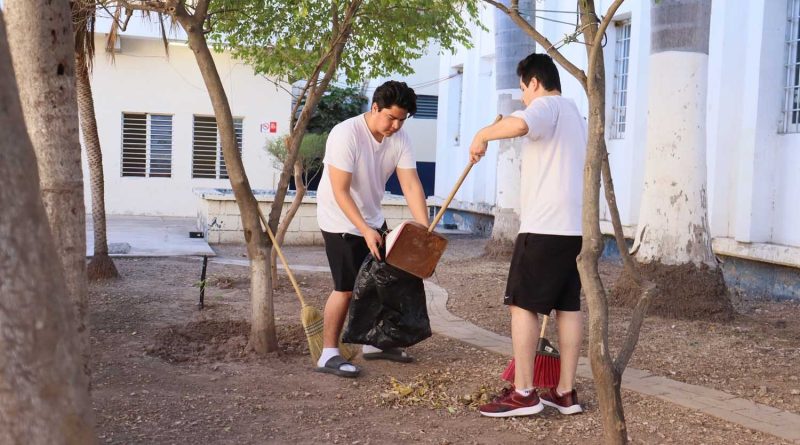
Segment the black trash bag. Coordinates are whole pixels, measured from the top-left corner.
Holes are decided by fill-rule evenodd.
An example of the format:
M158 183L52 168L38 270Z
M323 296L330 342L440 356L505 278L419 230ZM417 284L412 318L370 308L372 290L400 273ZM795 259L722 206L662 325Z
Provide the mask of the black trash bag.
M382 349L407 347L418 343L432 335L426 304L426 297L422 279L394 267L384 262L378 261L370 254L366 258L357 275L346 321L342 342L358 344L367 344Z

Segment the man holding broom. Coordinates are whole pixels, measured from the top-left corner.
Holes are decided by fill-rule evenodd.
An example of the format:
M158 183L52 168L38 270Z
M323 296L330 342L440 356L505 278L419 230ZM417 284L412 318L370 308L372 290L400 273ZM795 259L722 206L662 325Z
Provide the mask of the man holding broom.
M417 173L415 160L408 135L402 129L405 120L416 113L416 93L403 82L389 81L376 88L370 110L340 123L333 128L328 137L324 161L324 169L317 194L317 214L334 283L334 290L329 296L324 309L323 350L315 370L344 377L357 377L361 369L343 359L338 348L339 339L348 310L356 276L362 263L370 252L377 260L382 258L383 233L387 230L381 207L386 184L392 173L396 173L404 195L415 220L424 225L428 224L427 206L423 188ZM400 349L383 350L364 344L362 356L366 359L382 359L408 363L413 359Z
M543 408L543 403L557 409L563 414L574 414L582 411L573 388L582 336L582 315L580 311L580 282L576 261L582 245L581 219L583 174L587 138L585 122L573 101L562 97L559 73L552 59L547 55L534 53L519 62L517 69L525 109L478 131L470 147L471 162L477 163L485 154L489 141L523 136L521 176L521 227L515 242L504 299L504 303L510 307L512 344L515 364L514 386L506 390L492 402L480 407L481 415L493 417L523 416L539 413ZM556 311L562 362L557 386L539 396L534 386L534 356L539 328L538 314L548 315L552 310Z

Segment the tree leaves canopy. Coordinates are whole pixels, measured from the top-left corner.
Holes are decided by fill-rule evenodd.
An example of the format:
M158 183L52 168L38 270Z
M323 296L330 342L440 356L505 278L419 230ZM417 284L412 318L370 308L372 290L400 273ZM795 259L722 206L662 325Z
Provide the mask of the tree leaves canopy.
M213 15L209 37L217 50L226 49L252 66L257 73L285 79L291 83L310 77L319 61L331 46L334 33L333 23L343 17L350 2L332 0L260 0L254 1L232 0L214 0L210 11ZM397 74L403 75L412 74L410 62L424 55L431 42L438 42L442 50L454 49L459 45L471 47L468 22L478 18L478 0L364 0L356 14L351 35L346 44L340 68L348 84L354 84L361 80Z

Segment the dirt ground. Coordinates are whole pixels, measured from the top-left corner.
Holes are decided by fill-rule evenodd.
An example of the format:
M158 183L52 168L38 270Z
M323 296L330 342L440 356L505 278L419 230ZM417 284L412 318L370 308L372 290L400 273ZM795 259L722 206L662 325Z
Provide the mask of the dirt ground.
M274 300L281 350L263 359L245 354L249 309L247 267L210 264L205 310L197 310L200 258L116 259L122 279L90 286L93 359L93 398L100 443L312 443L371 444L400 443L526 443L536 439L545 443L598 443L600 432L599 414L591 380L578 380L578 389L587 413L566 418L549 409L531 418L505 420L482 418L474 408L502 385L498 376L508 359L437 335L409 350L418 360L410 365L356 360L365 370L355 381L313 372L299 320L299 304L284 278ZM798 369L798 307L785 303L739 302L742 315L730 326L648 319L632 365L684 381L707 385L798 413L800 397L789 388L800 388L790 371ZM508 263L479 260L482 240L455 239L434 279L450 293L451 311L493 331L508 335L508 316L500 301ZM687 443L722 444L785 443L776 438L655 399L624 391L629 433L634 443ZM326 273L298 273L306 297L320 308L332 283ZM296 264L326 265L320 247L287 248L287 256ZM241 256L241 247L224 247L218 250L224 256ZM613 333L623 324L622 315L613 311ZM612 277L617 269L606 264L603 271Z
M800 303L788 301L753 300L734 294L733 303L737 313L732 322L684 321L651 316L643 324L638 345L629 366L690 384L706 386L774 407L800 414L800 322ZM451 312L489 330L506 336L510 335L510 319L501 299L504 291L509 262L478 260L472 255L480 255L479 240L473 240L471 250L466 250L462 256L447 258L437 270L438 282L449 291L448 307ZM630 310L612 307L609 311L609 336L612 352L621 345L629 319ZM621 266L611 262L602 262L599 268L606 288L610 288L621 272ZM548 335L558 338L554 328ZM588 314L583 303L584 317L588 321ZM474 277L465 281L464 275Z

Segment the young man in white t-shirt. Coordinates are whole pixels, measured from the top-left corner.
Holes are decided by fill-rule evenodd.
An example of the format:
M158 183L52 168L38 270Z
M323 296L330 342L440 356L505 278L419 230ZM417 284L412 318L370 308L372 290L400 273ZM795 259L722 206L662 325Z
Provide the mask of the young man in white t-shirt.
M324 309L324 348L315 370L345 377L355 377L361 372L358 367L344 360L338 349L338 342L349 306L357 272L369 252L380 260L382 256L383 234L386 230L386 224L380 207L388 179L395 172L414 219L421 224L428 225L428 214L424 191L416 169L416 164L408 135L402 129L404 122L416 112L416 94L404 82L388 81L377 88L373 96L370 111L341 122L332 129L327 139L323 172L317 193L317 216L334 282L334 290L329 296ZM382 350L366 345L363 350L364 359L383 359L408 363L413 359L400 349Z
M512 343L515 361L514 389L506 391L493 402L480 407L481 414L492 417L503 417L529 415L541 412L543 404L556 408L563 414L574 414L582 411L573 387L582 337L582 315L580 311L580 281L576 261L582 245L582 228L581 221L583 173L587 139L586 124L573 100L562 97L559 73L552 59L547 55L534 53L522 60L517 68L525 109L477 132L470 148L471 161L476 163L484 156L489 141L523 136L521 176L521 226L515 243L504 300L510 306ZM549 314L552 310L556 311L561 362L561 371L558 386L539 396L533 386L533 365L539 330L538 314Z

